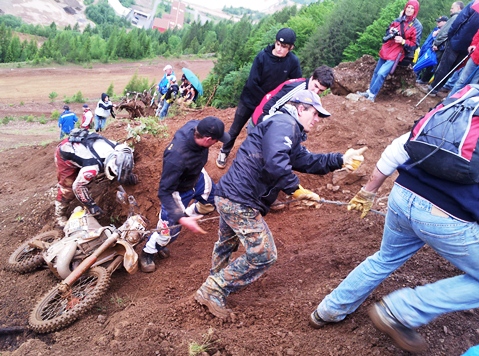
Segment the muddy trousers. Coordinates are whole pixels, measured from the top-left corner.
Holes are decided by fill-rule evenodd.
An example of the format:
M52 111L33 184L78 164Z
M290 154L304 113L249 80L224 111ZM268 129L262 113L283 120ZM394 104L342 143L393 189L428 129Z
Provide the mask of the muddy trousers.
M183 192L174 192L173 195L176 201L181 207L185 215L192 216L203 215L214 211L214 202L215 184L204 168L203 168L197 183L193 189ZM181 230L181 226L176 219L172 218L168 213L163 204L160 209L159 218L157 226L158 231L153 233L149 238L144 248L144 252L152 254L157 252L167 245L175 241L178 237ZM188 208L188 205L193 199L193 203Z
M268 270L277 259L277 252L273 237L269 228L260 213L256 210L244 205L236 203L226 198L215 196L216 208L220 215L219 228L219 239L215 244L212 256L212 266L209 276L202 287L210 293L226 296L255 281ZM245 248L245 253L230 263L230 259L232 255L239 247L240 242Z

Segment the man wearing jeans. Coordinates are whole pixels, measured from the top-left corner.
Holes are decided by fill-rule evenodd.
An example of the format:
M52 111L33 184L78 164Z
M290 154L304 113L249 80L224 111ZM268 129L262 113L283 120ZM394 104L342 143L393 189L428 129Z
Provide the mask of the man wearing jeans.
M378 303L374 304L369 313L375 326L390 336L402 349L412 352L424 351L427 347L426 341L414 329L426 324L444 313L479 308L479 206L477 202L479 198L479 184L463 185L435 177L418 167L408 165L409 157L404 147L410 133L406 133L393 141L382 154L368 182L350 202L347 209L362 211L362 218L371 209L376 193L386 178L397 169L399 174L388 200L388 208L380 250L362 262L341 282L339 286L323 299L310 316L310 325L314 328L320 328L330 323L339 322L355 311L380 283L401 266L420 249L426 244L464 273L454 277L441 280L414 288L402 288L386 296Z

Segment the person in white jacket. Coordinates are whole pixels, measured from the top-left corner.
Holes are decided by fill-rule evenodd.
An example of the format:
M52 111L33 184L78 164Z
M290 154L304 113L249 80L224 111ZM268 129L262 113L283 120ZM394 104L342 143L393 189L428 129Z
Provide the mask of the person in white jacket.
M110 100L108 94L102 93L99 101L95 110L95 131L98 132L103 131L105 127L107 118L111 115L111 116L115 117L113 110L114 106Z

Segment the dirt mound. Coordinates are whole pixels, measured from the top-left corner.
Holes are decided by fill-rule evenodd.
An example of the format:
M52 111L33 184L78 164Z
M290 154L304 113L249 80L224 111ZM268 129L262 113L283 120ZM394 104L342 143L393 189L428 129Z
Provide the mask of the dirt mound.
M360 308L343 322L315 331L306 324L309 314L321 299L335 287L362 260L377 250L381 241L383 216L371 213L362 221L357 214L348 213L342 204L350 200L366 181L382 151L393 138L409 130L413 122L438 100L428 98L419 109L413 108L422 95L389 94L385 91L374 103L334 94L324 97L323 104L333 116L323 121L309 135L305 145L313 152L345 152L347 148L367 145L366 160L357 173L344 177L339 173L322 176L300 175L302 185L317 192L320 196L339 204L324 204L318 209L302 209L290 205L267 215L266 220L273 233L278 249L278 262L258 281L230 297L231 306L236 316L233 322L224 322L213 317L191 297L208 275L212 248L217 238L218 220L215 212L201 224L209 234L197 235L185 230L171 247L171 258L158 262L156 273L128 275L123 269L114 273L110 289L93 310L66 329L46 335L37 335L27 330L20 334L0 335L2 355L50 354L103 355L185 355L193 341L201 344L205 335L214 340L208 355L406 355L373 327L367 316L367 308L387 293L405 286L413 287L458 274L457 270L426 247L384 282ZM51 229L56 180L53 158L56 141L49 144L10 149L0 152L0 231L0 266L19 243L40 232ZM223 120L228 128L231 124L235 109L219 110L208 108L197 111L191 110L166 120L168 135L144 135L135 146L135 170L141 180L138 185L125 188L133 195L153 228L159 211L157 191L162 165L162 153L174 132L188 120L213 115ZM24 275L0 270L0 327L26 325L30 309L43 294L58 282L47 269ZM429 349L424 355L460 355L471 345L479 343L477 310L445 315L419 330L428 340ZM103 224L122 223L126 213L115 204L113 184L104 181L92 183L92 192L101 207L107 211ZM103 134L111 139L125 139L128 121L120 115ZM359 84L348 83L338 74L348 70L359 78L366 72L359 63L343 69L336 68L338 83L352 93ZM220 144L211 148L207 170L216 182L224 172L214 164ZM374 209L384 211L387 196L392 184L391 178L381 189ZM363 77L360 90L364 90L368 79ZM243 131L236 145L246 137ZM56 140L58 132L55 127L52 134Z

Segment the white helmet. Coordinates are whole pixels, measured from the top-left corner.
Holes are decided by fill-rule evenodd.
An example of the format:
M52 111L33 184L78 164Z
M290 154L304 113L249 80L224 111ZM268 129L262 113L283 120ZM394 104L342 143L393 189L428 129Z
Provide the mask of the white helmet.
M124 183L125 179L131 174L134 166L133 154L133 150L125 144L120 144L116 146L114 151L107 156L104 163L104 169L106 177L110 180L114 180L116 178L120 183Z

